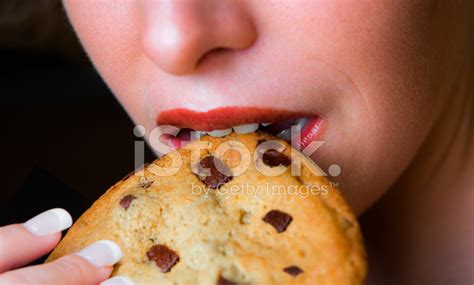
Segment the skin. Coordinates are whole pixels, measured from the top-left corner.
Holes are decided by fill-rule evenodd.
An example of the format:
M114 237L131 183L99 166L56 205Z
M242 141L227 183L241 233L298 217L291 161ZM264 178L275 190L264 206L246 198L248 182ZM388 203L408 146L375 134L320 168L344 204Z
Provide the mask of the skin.
M187 108L198 111L229 106L273 107L296 111L315 112L325 120L326 126L320 139L326 142L312 157L325 170L334 162L341 166L343 172L335 179L356 213L361 214L372 206L361 219L366 237L371 265L369 284L449 284L471 282L474 249L472 228L467 230L474 205L473 192L473 81L472 65L474 5L472 1L366 0L265 1L251 0L74 1L65 0L66 11L83 45L95 66L136 124L144 125L148 134L155 126L155 118L160 111L176 108Z
M312 157L324 169L335 163L341 166L342 173L337 180L347 199L357 213L362 213L389 188L406 168L434 126L444 101L441 95L433 94L434 85L431 79L441 71L432 69L436 54L433 50L442 36L434 33L432 25L447 15L437 15L435 2L403 1L276 1L182 1L64 1L68 15L81 41L97 69L135 122L144 126L149 133L155 126L155 118L160 111L176 108L188 108L199 111L228 106L250 106L314 112L323 117L327 125L320 139L326 142Z
M103 281L109 277L112 271L112 266L97 268L78 255L68 255L49 263L21 268L20 267L31 262L48 253L57 245L61 237L61 232L43 236L38 236L31 233L24 227L20 224L14 224L0 227L0 252L2 252L0 259L0 284L88 284L93 285Z

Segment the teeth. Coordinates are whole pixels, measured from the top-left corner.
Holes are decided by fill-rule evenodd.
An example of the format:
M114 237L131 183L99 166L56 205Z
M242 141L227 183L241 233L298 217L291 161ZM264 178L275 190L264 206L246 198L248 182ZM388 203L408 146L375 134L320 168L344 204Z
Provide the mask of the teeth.
M197 139L201 137L207 133L209 135L215 137L221 137L225 136L229 134L233 131L239 134L245 134L255 132L261 126L266 127L274 123L253 123L251 124L247 124L235 126L231 128L219 130L215 130L206 132L200 131L195 131L191 133L191 140ZM277 137L278 137L287 141L291 141L291 127L278 133ZM295 121L295 126L299 126L300 130L301 130L308 120L307 118L302 118Z
M215 130L208 132L209 135L215 137L222 137L227 135L231 133L232 132L232 128L228 128L228 129L219 130Z
M259 124L257 123L252 123L254 124L249 124L241 125L233 127L233 130L237 133L241 134L245 134L253 132L257 130L259 126Z
M191 134L191 140L193 140L198 139L207 134L207 132L199 131L192 131Z

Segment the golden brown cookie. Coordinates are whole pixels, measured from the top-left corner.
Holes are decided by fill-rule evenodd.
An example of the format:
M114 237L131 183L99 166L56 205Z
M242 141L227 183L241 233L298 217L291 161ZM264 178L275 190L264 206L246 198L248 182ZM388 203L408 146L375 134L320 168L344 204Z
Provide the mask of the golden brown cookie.
M109 239L119 244L124 254L123 258L114 268L113 275L126 275L137 284L328 284L363 284L366 273L365 253L358 223L337 189L333 188L327 179L318 175L318 168L308 159L290 147L287 143L265 133L258 132L250 134L231 134L223 138L204 137L162 157L114 185L87 210L71 229L47 260L51 261L61 256L72 253L98 240ZM301 164L300 175L292 175L292 167ZM264 151L262 147L274 146L276 140L281 148ZM175 171L171 176L162 176Z

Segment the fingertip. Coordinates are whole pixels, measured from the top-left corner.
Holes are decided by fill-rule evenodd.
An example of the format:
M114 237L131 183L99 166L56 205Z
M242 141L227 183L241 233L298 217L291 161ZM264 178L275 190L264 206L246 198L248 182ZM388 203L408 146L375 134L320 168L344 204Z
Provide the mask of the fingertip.
M118 262L122 257L122 253L120 247L114 242L110 240L100 240L84 248L75 254L82 257L86 260L91 264L99 268L106 266L110 266Z
M22 224L25 228L33 234L38 236L42 236L60 232L68 228L72 225L72 218L70 214L66 210L59 208L54 208L39 214Z
M3 279L0 278L0 284L97 284L109 278L113 270L113 266L106 266L98 268L80 256L72 254L60 258L51 262L34 266L31 266L9 271L2 275L0 275ZM9 280L5 283L2 283L3 280Z
M71 227L73 223L73 220L70 214L65 209L61 208L56 208L49 210L56 215L58 219L59 228L63 229L60 231L67 229Z
M38 237L38 239L43 240L46 248L48 248L51 250L60 242L62 235L62 233L61 232L57 232L49 235L43 236Z
M111 276L113 270L113 266L103 266L105 267L98 268L98 279L101 281L105 280Z
M39 236L32 233L28 230L22 225L20 224L13 225L19 228L18 229L18 230L30 235L32 239L31 240L34 244L35 248L41 252L42 252L46 253L51 251L60 241L62 236L62 232L58 232L46 235L41 235ZM27 248L30 248L31 245L28 245Z
M96 267L86 259L76 254L72 254L70 255L64 256L52 262L53 266L57 266L67 270L59 270L62 271L69 271L71 275L67 277L74 279L81 280L96 284L103 281L110 277L113 270L113 266L108 266Z
M123 256L122 252L118 244L110 240L101 240L96 243L101 244L103 244L107 246L110 249L112 256L111 264L114 264L121 260Z

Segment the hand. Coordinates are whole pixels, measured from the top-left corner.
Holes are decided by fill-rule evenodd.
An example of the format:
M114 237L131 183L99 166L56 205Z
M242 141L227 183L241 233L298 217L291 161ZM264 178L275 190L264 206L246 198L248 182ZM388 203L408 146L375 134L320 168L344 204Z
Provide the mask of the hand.
M121 259L122 254L118 245L111 241L106 240L93 243L75 254L65 256L49 263L21 268L18 268L50 252L58 243L61 237L61 231L70 227L72 223L72 219L68 212L62 209L52 209L38 215L22 224L16 224L0 227L0 284L96 284L104 282L100 284L134 284L127 277L116 277L106 280L111 274L113 265Z

